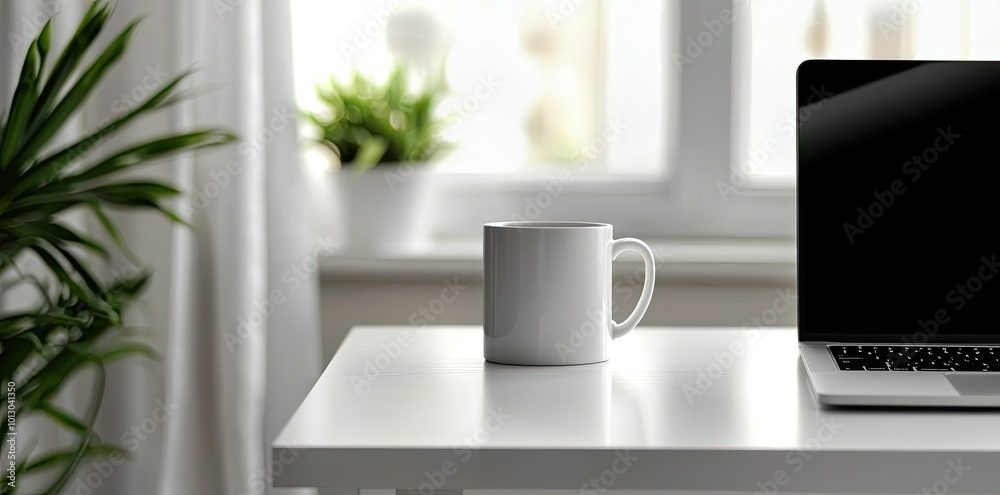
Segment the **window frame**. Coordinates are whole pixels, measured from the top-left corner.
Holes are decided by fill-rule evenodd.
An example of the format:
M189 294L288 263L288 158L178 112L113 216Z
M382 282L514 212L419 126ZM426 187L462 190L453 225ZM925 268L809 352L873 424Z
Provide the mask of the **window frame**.
M683 237L709 237L794 239L794 189L792 181L766 183L731 174L744 151L749 133L742 131L749 122L749 2L745 0L670 0L664 4L663 65L665 118L664 172L657 176L640 176L573 173L575 165L569 164L550 173L474 174L439 174L437 184L436 237L463 238L479 236L482 223L517 219L605 221L615 224L617 236L630 235L656 239ZM705 23L731 16L732 20L697 56L679 67L674 57L681 55L686 44L708 28ZM720 187L728 189L724 199Z

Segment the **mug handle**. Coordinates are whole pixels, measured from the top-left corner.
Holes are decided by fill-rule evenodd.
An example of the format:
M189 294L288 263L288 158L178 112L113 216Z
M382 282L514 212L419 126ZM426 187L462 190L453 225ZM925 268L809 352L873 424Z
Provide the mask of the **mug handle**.
M639 253L643 259L645 274L644 284L638 301L632 313L620 324L612 320L610 326L612 339L616 339L625 335L636 327L648 308L651 301L655 279L654 254L648 245L639 239L631 238L623 238L612 241L612 261L625 251L633 250Z

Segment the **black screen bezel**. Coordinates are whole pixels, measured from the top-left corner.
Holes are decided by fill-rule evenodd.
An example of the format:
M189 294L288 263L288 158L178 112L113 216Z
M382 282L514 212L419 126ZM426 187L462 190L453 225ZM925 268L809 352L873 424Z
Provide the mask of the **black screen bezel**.
M848 341L862 343L896 342L917 344L924 343L938 344L959 343L974 343L995 344L1000 343L1000 335L966 334L929 335L925 334L918 336L911 331L892 333L839 333L828 331L812 331L803 324L803 314L808 314L808 300L802 297L801 290L804 270L810 262L809 257L803 255L799 238L802 229L799 198L799 178L803 172L799 157L801 156L799 134L801 126L799 109L802 103L799 98L802 88L815 87L822 87L824 80L813 73L825 74L838 69L845 71L857 70L856 64L864 64L868 68L890 68L901 65L910 66L928 63L965 64L970 68L992 64L991 68L995 70L1000 61L952 61L930 60L851 60L813 59L802 62L796 70L796 151L795 209L796 223L796 282L800 289L797 304L797 324L799 341L808 342L839 342Z

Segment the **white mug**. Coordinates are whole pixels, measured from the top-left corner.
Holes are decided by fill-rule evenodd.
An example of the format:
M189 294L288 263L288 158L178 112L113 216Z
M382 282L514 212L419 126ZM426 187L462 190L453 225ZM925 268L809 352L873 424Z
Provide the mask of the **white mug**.
M534 365L563 365L597 363L607 360L610 340L624 336L639 323L650 303L655 279L654 255L648 245L635 238L612 239L612 225L599 223L526 221L487 223L484 227L484 356L487 361L505 364ZM621 323L612 321L612 262L622 251L635 250L641 255L645 266L645 278L640 297L632 314Z

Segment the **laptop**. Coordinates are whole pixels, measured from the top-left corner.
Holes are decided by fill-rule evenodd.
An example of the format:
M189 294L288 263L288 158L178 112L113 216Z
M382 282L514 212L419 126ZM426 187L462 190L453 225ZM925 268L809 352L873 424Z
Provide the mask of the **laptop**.
M1000 61L938 61L808 60L797 70L797 233L798 329L800 355L818 402L831 405L876 406L1000 407Z

